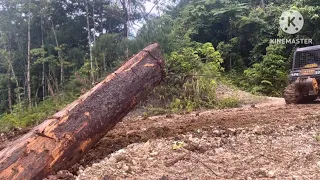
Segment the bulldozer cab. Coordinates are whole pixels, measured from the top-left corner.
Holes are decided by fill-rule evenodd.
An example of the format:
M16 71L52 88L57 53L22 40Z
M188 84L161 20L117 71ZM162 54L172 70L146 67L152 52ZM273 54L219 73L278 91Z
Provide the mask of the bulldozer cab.
M293 65L293 70L297 69L308 68L316 68L320 67L320 45L316 46L312 46L304 48L299 48L295 51Z
M284 90L284 97L287 104L307 102L314 101L319 95L319 89L318 85L320 81L320 45L313 46L302 48L298 48L295 52L293 61L292 70L290 71L289 80L290 85Z

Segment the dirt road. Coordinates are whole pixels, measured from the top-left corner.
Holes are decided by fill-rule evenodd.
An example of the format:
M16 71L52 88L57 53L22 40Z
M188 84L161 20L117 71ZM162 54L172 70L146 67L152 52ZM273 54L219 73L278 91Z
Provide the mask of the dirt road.
M254 106L248 106L235 109L217 110L181 115L170 115L145 118L126 119L120 123L85 156L81 162L68 171L77 174L77 179L200 179L286 179L320 179L320 173L320 116L320 103L304 105L285 105L283 99L274 98L265 103ZM65 177L69 179L68 172L63 171L56 175L49 178ZM183 146L173 150L173 144L178 142Z
M68 170L49 177L47 179L146 179L159 179L163 180L180 179L298 179L320 179L320 103L301 105L285 105L284 100L277 98L269 98L265 102L254 105L247 105L241 108L220 110L214 110L176 115L168 115L145 118L126 118L111 131L77 164Z

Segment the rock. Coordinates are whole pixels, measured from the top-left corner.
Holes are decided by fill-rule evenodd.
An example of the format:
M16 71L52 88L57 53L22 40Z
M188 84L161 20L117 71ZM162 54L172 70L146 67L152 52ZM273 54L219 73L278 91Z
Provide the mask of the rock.
M124 172L128 172L130 168L128 165L124 164L123 163L122 169Z
M79 167L79 170L83 170L82 171L86 169L81 165Z
M146 168L147 166L147 165L146 161L141 161L140 164L142 168Z
M290 126L288 129L288 131L294 131L296 128L296 126Z
M267 176L270 178L274 178L276 173L277 172L270 170L272 171L268 171Z
M75 178L72 173L71 173L67 170L62 170L57 173L57 177L60 179L75 179Z
M261 177L268 177L268 173L266 169L265 168L261 168L255 172L256 176Z
M263 133L263 129L259 126L257 126L253 129L253 133L257 135L262 135Z
M101 179L104 180L111 180L112 178L110 176L106 175Z
M168 118L172 118L175 117L171 114L168 114L164 117Z
M169 180L169 177L167 175L163 175L159 180Z
M214 149L215 151L215 153L222 153L226 150L222 148L218 148Z
M228 128L228 129L229 132L227 132L233 135L236 135L237 129L232 128Z
M153 152L149 154L151 155L149 156L153 157L158 155L160 153L156 152Z
M294 180L299 180L299 176L293 175L292 178Z
M213 133L212 134L217 137L221 137L221 136L224 132L223 131L215 130L211 132Z
M132 165L137 166L138 165L137 160L136 162L133 158L132 163Z

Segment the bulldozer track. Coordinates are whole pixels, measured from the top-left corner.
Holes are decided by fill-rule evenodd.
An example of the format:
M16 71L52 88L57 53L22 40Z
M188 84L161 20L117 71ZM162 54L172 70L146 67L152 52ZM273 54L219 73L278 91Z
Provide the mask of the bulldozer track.
M286 103L289 104L297 104L301 102L301 96L300 98L296 91L295 85L293 84L291 84L285 88L284 93L284 98Z

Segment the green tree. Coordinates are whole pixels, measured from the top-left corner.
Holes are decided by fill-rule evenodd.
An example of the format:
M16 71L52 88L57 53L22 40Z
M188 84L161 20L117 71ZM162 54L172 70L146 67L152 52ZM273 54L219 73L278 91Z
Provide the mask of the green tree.
M288 63L287 58L284 57L285 53L285 46L281 45L270 45L267 49L267 54L263 58L263 62L254 64L253 67L248 69L243 72L246 78L242 83L242 84L254 93L261 93L263 94L279 96L281 91L287 84L287 71Z

